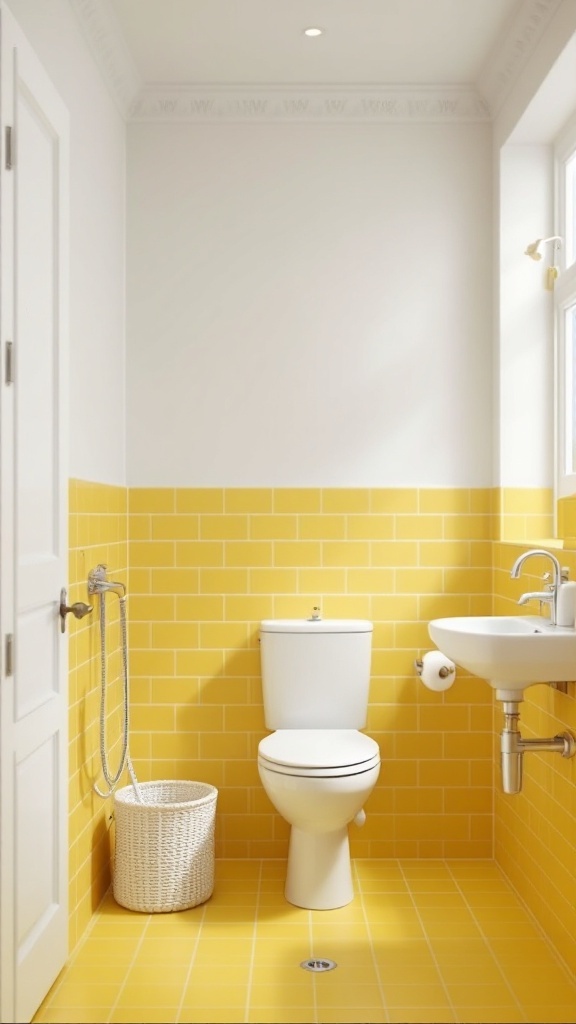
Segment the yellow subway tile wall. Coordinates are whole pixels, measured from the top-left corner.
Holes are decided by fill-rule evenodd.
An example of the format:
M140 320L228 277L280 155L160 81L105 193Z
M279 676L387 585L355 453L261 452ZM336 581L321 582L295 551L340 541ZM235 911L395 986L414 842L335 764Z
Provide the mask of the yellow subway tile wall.
M492 611L491 541L493 496L489 490L449 489L187 489L129 489L129 610L133 757L139 779L186 778L209 782L218 788L217 858L286 858L289 827L268 802L257 773L257 745L265 732L260 675L259 622L266 617L308 617L318 605L324 617L362 617L374 621L372 676L367 732L379 742L383 760L380 779L369 802L365 827L351 829L351 850L355 857L492 857L492 700L486 685L470 678L442 694L429 692L415 675L414 660L432 647L426 629L430 617Z
M529 753L524 755L522 793L508 796L502 792L499 759L499 736L503 726L502 704L494 700L495 759L495 858L572 971L576 973L576 951L574 945L572 921L576 904L576 759L565 759L554 753ZM533 686L524 691L524 700L520 706L520 731L525 738L547 737L569 731L576 735L576 683L570 682L567 695L547 685ZM548 559L535 557L525 565L520 580L510 579L510 567L527 546L496 544L494 553L495 565L495 599L494 610L496 614L538 613L537 603L521 610L516 603L522 592L542 590L542 576L550 567ZM576 580L576 552L557 550L556 554L563 566L568 566L571 580Z
M426 630L429 619L443 615L511 612L523 587L538 589L539 580L510 581L509 570L518 554L551 532L540 493L457 489L131 489L71 480L69 601L87 600L87 572L100 562L128 586L132 721L131 750L140 779L195 778L218 786L217 857L258 861L286 857L288 830L263 793L256 767L256 747L264 732L257 628L262 617L305 616L318 604L325 616L367 616L375 625L368 732L378 740L384 757L380 779L367 807L368 819L364 829L351 828L351 848L355 858L487 858L495 857L572 970L576 970L570 924L576 899L576 762L544 754L526 756L524 791L513 798L500 792L497 746L502 714L485 683L460 673L453 688L440 695L426 690L415 675L414 659L432 647ZM79 622L68 616L70 636L70 946L75 948L110 883L110 803L94 795L93 782L102 783L99 761L100 645L97 598L92 616ZM529 737L576 729L576 683L566 695L540 686L527 691L522 709L521 730ZM121 736L118 608L108 600L109 697L106 742L113 768ZM560 556L576 580L576 501L559 502L558 520L565 546ZM505 518L516 543L493 542ZM534 516L518 535L517 515ZM533 563L529 570L536 577L547 567Z
M109 834L111 802L96 795L93 785L103 786L100 753L101 668L99 617L99 597L88 597L87 584L89 571L99 564L107 564L111 578L127 583L127 494L125 488L73 480L69 483L69 573L68 602L82 601L92 604L93 612L81 620L68 615L69 647L69 885L69 940L71 950L81 937L110 884L110 849ZM110 769L115 773L119 763L121 734L122 678L118 600L111 594L106 600L106 674L107 684L106 707L106 743Z

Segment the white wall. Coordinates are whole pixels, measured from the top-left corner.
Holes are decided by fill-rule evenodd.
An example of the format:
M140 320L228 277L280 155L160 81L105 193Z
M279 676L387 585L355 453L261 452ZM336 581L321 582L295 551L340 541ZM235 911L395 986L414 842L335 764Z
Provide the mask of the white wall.
M70 476L116 484L125 484L125 357L124 342L125 246L125 123L107 89L86 46L76 18L67 0L9 0L9 7L57 88L70 114L71 147L70 348Z
M176 125L151 123L128 125L128 483L139 486L486 486L492 483L491 157L489 124L423 125Z

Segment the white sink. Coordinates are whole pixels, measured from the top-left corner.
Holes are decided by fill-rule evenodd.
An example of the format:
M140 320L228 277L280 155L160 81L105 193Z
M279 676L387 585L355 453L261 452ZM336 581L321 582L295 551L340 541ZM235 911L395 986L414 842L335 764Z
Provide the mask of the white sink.
M497 691L496 696L502 700L522 700L522 692L528 685L576 680L576 629L551 625L548 619L540 616L520 616L468 616L440 618L429 622L429 636L440 651L467 671L484 679Z

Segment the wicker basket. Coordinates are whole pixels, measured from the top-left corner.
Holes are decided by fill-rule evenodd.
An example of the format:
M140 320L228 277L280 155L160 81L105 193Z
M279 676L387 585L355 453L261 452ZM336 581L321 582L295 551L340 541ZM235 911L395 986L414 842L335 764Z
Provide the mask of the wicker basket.
M187 781L159 781L139 784L138 788L143 802L139 804L132 784L115 792L114 803L116 831L113 883L114 897L119 904L131 910L151 913L183 910L204 902L212 895L214 883L214 831L217 789L209 784Z

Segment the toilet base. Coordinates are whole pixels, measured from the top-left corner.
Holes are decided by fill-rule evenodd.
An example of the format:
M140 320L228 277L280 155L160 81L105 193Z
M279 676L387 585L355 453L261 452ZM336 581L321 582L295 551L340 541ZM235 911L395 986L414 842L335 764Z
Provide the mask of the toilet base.
M290 839L285 894L287 901L301 908L323 910L335 909L350 903L354 897L351 869L348 831L347 827L332 832L320 834L305 832L292 825Z

